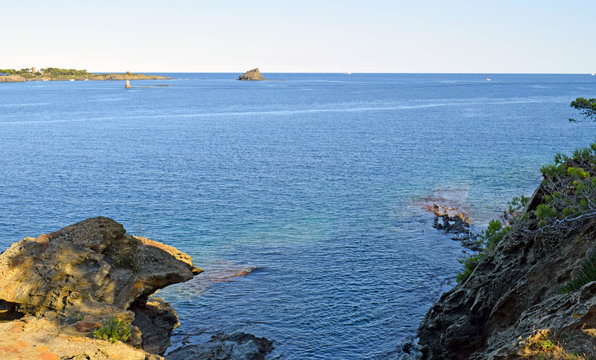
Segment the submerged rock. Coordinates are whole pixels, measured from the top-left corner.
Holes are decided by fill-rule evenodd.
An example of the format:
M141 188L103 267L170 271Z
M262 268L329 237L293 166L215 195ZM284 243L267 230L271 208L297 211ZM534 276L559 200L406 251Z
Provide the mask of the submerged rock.
M260 72L258 68L257 68L250 70L240 76L238 80L257 81L261 81L266 79L263 76Z
M476 242L477 235L471 231L469 217L461 210L455 207L442 206L435 204L427 208L434 213L435 217L433 227L437 229L442 230L445 234L450 233L455 235L451 238L454 240L460 241L463 246L473 251L478 251L481 249L481 245Z
M190 359L195 360L264 360L266 355L273 349L273 343L269 340L262 337L260 338L250 334L242 333L236 333L228 335L219 335L213 336L206 344L184 346L169 353L165 358L167 360L186 360Z
M162 355L168 347L171 332L178 324L177 314L167 303L147 299L151 294L168 285L186 281L202 271L193 266L190 256L168 245L127 234L122 225L106 217L96 217L64 228L55 232L34 238L28 237L14 244L0 255L0 316L7 319L25 316L18 322L0 324L0 347L9 346L5 331L11 331L13 325L21 328L20 337L24 343L34 347L37 338L55 339L48 343L48 351L65 358L95 352L97 343L106 348L108 342L90 339L78 341L85 343L90 347L79 353L67 349L68 337L89 337L92 331L112 316L133 324L131 338L128 343ZM145 352L141 352L131 358L145 358Z
M433 204L433 213L435 214L435 218L433 226L438 229L442 229L446 233L453 233L457 234L462 233L469 233L470 227L468 215L454 207L446 207Z

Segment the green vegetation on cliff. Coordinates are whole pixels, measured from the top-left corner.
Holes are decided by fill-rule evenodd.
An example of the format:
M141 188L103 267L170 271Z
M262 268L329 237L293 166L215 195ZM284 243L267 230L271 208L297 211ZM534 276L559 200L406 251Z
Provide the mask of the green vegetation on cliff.
M571 157L563 154L556 154L553 164L542 166L543 181L537 192L531 198L523 197L513 199L500 220L495 219L490 222L488 228L479 235L478 240L482 244L482 249L478 254L463 260L464 270L455 279L460 282L468 278L472 273L480 261L488 252L493 251L506 235L511 232L524 233L547 233L553 235L567 233L574 229L579 220L596 216L596 142L587 147L575 150ZM577 289L588 282L596 280L596 257L584 265L584 273L569 286L564 287L565 291Z

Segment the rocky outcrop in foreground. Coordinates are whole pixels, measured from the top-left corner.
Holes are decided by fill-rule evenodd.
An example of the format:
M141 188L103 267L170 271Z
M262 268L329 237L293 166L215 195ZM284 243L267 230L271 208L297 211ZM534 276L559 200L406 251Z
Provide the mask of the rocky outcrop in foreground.
M250 70L240 76L238 80L253 81L259 81L266 80L260 72L258 68L257 68Z
M547 179L538 189L524 211L516 215L521 225L511 228L495 246L486 251L469 277L444 294L428 312L418 331L419 343L423 359L577 359L596 359L596 248L596 213L584 211L584 215L557 218L544 213L555 208L555 201L569 195L567 204L573 204L571 194L578 194L579 188L587 202L578 201L582 209L594 202L594 180L589 180L592 172L564 171L577 165L572 160L554 169L560 182L567 184L558 188L567 191L553 191L545 186ZM594 158L584 162L584 169L593 171ZM568 174L580 180L567 179L560 174Z
M65 359L83 354L99 353L112 358L144 359L151 353L161 355L168 348L171 331L179 325L176 313L168 304L158 300L149 300L149 296L165 286L189 280L202 271L193 266L190 256L168 245L127 234L122 225L108 218L99 217L86 220L52 233L33 238L26 238L14 244L0 255L0 302L4 311L0 311L0 318L13 321L0 324L0 348L10 354L21 354L19 348L30 349L42 349L47 353ZM133 325L128 345L120 343L112 345L108 342L90 338L93 331L112 317ZM117 354L128 354L125 358Z

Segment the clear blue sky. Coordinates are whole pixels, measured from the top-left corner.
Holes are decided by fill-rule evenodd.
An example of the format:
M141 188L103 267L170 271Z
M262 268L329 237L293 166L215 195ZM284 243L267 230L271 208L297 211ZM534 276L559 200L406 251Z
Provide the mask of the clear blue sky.
M431 72L591 73L596 71L596 47L593 43L596 26L593 1L509 0L448 1L330 0L251 0L142 0L62 1L21 0L3 2L0 23L3 44L0 56L0 68L43 67L83 68L92 71L238 72L257 66L264 72Z

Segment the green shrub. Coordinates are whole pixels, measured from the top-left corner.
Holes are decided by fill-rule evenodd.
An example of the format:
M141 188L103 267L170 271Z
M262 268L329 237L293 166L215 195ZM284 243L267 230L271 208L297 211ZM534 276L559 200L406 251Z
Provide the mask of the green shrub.
M589 147L577 149L573 152L573 158L560 154L556 155L553 164L541 167L544 178L542 185L545 194L542 203L537 206L534 214L538 220L538 227L544 227L555 219L563 220L589 213L596 211L596 205L594 201L596 197L596 176L592 175L596 166L596 142Z
M582 269L578 275L572 280L560 289L559 288L559 293L567 293L575 291L579 289L586 284L593 281L596 281L596 252L594 252L590 258L582 264Z
M464 270L456 276L456 281L461 282L468 278L476 268L480 261L485 255L485 253L481 252L476 255L468 257L464 260L458 260L459 262L464 264Z
M489 224L486 230L481 233L481 238L486 248L490 249L494 249L498 244L510 230L510 226L503 226L499 220L493 219Z
M554 344L550 339L546 338L547 339L542 339L530 344L530 348L533 350L540 351L544 351L548 352L553 350L555 345Z
M132 330L131 325L123 321L118 320L114 317L110 317L110 318L104 325L97 329L93 331L93 336L94 338L112 342L113 343L119 341L126 342L130 338L131 330Z
M537 219L538 217L539 223L539 227L543 227L546 226L548 220L552 219L552 218L556 217L557 213L549 204L539 204L535 212Z

